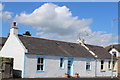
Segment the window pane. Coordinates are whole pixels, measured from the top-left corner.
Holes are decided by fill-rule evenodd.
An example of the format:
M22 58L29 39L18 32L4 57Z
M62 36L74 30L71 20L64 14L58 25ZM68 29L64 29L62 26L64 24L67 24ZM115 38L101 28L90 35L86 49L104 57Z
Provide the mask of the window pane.
M63 58L60 58L60 66L62 69L64 60Z
M41 59L41 63L43 64L43 58L39 58Z
M40 58L38 58L38 63L40 63Z
M38 58L37 65L37 70L42 71L44 70L44 58Z
M42 72L43 70L43 65L40 66L41 70Z
M86 70L90 70L90 62L88 62L90 61L86 62Z
M104 64L104 62L105 61L101 60L101 64Z
M116 54L114 52L113 57L116 57Z
M111 60L110 62L109 60L108 65L109 70L110 68Z
M101 65L101 70L103 70L103 65Z
M104 68L104 60L101 60L101 70L105 69Z
M37 65L37 70L40 70L40 65Z
M90 65L86 65L86 70L90 70Z

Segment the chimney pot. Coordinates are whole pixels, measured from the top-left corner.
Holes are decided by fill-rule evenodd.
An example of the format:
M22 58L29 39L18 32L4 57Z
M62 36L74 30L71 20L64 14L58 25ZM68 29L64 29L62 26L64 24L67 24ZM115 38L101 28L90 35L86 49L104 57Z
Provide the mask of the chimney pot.
M14 22L13 21L12 26L10 29L10 36L11 34L18 35L18 27L16 26L16 22Z
M13 26L16 26L16 22L13 22Z

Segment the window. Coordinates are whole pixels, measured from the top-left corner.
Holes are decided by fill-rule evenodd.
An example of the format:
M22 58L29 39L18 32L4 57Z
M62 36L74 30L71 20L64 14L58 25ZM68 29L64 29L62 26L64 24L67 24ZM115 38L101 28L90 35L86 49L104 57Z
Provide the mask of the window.
M116 70L116 61L113 61L113 70Z
M104 60L101 60L101 71L104 71L105 69L105 67Z
M64 67L64 58L60 58L60 68L63 69Z
M37 71L44 71L44 58L40 58L42 57L38 58L37 63Z
M89 71L90 71L90 66L91 68L90 63L90 61L87 61L86 64L86 70Z
M108 61L108 69L111 70L111 61Z
M113 57L117 57L116 52L112 52L113 56Z

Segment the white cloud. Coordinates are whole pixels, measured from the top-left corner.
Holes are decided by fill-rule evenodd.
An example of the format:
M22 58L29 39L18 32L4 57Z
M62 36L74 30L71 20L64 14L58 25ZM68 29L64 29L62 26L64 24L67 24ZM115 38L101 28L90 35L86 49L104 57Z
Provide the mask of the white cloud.
M12 19L12 12L11 12L6 11L2 13L2 19L4 20L8 20Z
M54 38L67 41L73 41L75 42L77 40L79 32L80 34L80 36L85 38L86 42L92 44L99 45L109 43L109 40L110 42L112 36L110 35L112 34L107 34L104 32L92 32L92 30L91 30L89 25L94 21L91 19L78 19L78 16L73 16L71 11L65 6L58 6L54 4L50 3L47 3L43 5L37 9L34 10L31 14L21 13L21 14L16 16L15 20L19 23L26 25L29 25L38 30L42 31L42 33L40 32L41 33L36 33L36 35L40 35L40 37L48 38L52 39L50 38L54 39ZM87 35L89 35L88 37L84 37Z
M4 11L6 12L0 12L0 19L1 17L3 21L13 20L12 19L12 12Z
M6 11L1 11L5 8L4 7L0 2L0 19L1 17L3 21L11 20L12 18L12 12Z

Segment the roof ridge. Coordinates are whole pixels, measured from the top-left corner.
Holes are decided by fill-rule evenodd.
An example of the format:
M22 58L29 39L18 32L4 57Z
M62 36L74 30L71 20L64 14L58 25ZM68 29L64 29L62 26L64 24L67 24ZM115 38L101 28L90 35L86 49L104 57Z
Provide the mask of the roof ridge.
M22 35L22 37L28 37L32 38L41 39L49 41L59 42L66 43L77 44L79 43L69 42L57 40L54 40L43 38L31 36ZM20 35L20 37L21 37L21 36Z
M85 44L85 45L97 47L100 47L105 48L103 46L93 45L89 44Z

